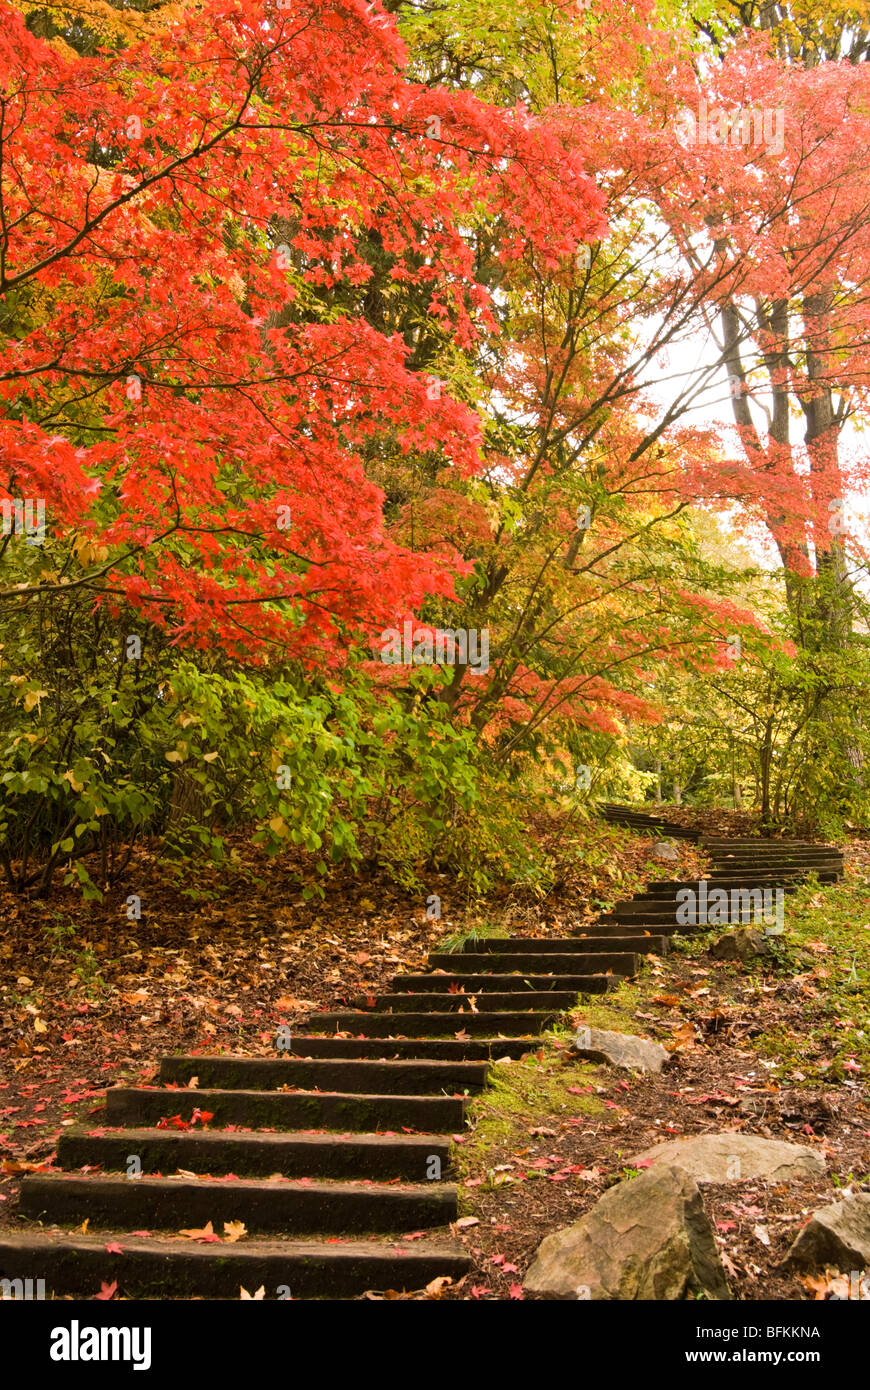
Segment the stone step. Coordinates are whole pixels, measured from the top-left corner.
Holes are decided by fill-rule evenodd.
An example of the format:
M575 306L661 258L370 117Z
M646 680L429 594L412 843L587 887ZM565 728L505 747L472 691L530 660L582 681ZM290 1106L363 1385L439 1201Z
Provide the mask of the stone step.
M126 1172L130 1155L138 1156L143 1173L173 1173L178 1169L211 1174L233 1173L241 1177L268 1177L277 1173L289 1178L382 1179L425 1180L431 1156L438 1157L442 1174L449 1170L451 1140L449 1135L322 1134L141 1129L108 1130L100 1136L77 1129L64 1130L57 1143L57 1163L66 1170L99 1165L106 1172Z
M686 899L679 899L674 895L669 897L644 897L622 900L614 904L613 914L617 916L624 912L648 911L654 915L663 914L677 910ZM735 896L735 902L745 901L752 890L742 889L722 889L727 893L730 903L732 892ZM708 899L714 888L718 891L721 885L708 883ZM769 888L755 890L756 894L775 891ZM750 903L758 899L750 896L748 900Z
M439 1014L426 1013L392 1014L337 1012L315 1015L308 1021L307 1028L342 1032L369 1037L381 1037L399 1034L405 1037L451 1036L460 1031L470 1034L492 1036L501 1032L512 1038L539 1033L561 1016L562 1009L542 1011L466 1014L458 1018L453 1013ZM456 1124L434 1125L435 1128L456 1130Z
M629 949L637 954L667 954L669 947L668 935L659 933L654 925L648 929L630 924L621 925L613 920L602 917L595 925L595 929L599 936L595 939L603 945L605 941L621 950ZM585 944L584 938L579 938L580 944Z
M696 892L698 891L698 882L689 881L676 884L672 883L651 888L631 899L624 899L620 901L635 903L675 902L677 893L681 889L689 888ZM752 880L744 878L737 880L725 880L709 877L705 880L709 886L714 883L717 888L724 888L729 892L733 889L740 891L750 891L754 888L770 889L781 885L787 894L795 891L796 886L791 880L781 879L777 882Z
M774 847L786 850L793 848L800 849L824 849L841 852L837 846L821 842L814 842L806 840L777 837L740 837L705 835L702 840L704 846L729 848L734 847L756 847L763 848Z
M634 929L640 932L646 931L668 938L678 933L682 935L691 933L692 929L690 925L677 924L675 914L671 917L641 917L636 920L628 918L613 919L612 924L616 931L623 932Z
M221 1234L223 1222L242 1221L252 1234L279 1232L290 1234L340 1234L344 1232L405 1232L449 1223L457 1217L457 1187L436 1181L405 1186L358 1183L238 1179L230 1183L217 1179L143 1176L134 1180L121 1175L45 1173L28 1174L21 1181L19 1209L22 1216L52 1224L81 1223L87 1217L92 1227L164 1229L201 1228L211 1221L216 1234Z
M289 1130L299 1128L336 1129L342 1131L375 1131L409 1129L433 1133L456 1132L463 1124L465 1101L460 1097L344 1093L207 1089L164 1089L115 1087L107 1091L106 1122L112 1126L149 1126L179 1114L183 1121L190 1121L194 1107L214 1115L211 1123L218 1127L228 1124ZM447 1020L455 1032L456 1024L451 1015Z
M299 1035L292 1039L289 1050L295 1055L310 1055L330 1058L347 1056L358 1057L420 1057L449 1060L487 1060L508 1057L518 1059L541 1045L538 1038L485 1037L462 1040L451 1037L426 1038L348 1037Z
M466 953L456 956L438 953L431 954L428 963L433 969L440 968L453 974L486 973L490 970L500 974L510 970L529 971L540 970L542 958L541 953ZM601 963L609 959L607 953L581 952L576 950L571 953L549 954L545 957L550 974L557 977L560 973L585 976L590 982L586 987L587 992L601 992L601 987L597 982L602 979L607 967ZM617 957L626 953L611 953Z
M843 856L842 851L833 846L786 846L774 844L748 845L740 845L729 842L716 845L707 842L703 847L713 858L728 858L765 859L771 857L778 860L798 862L814 858L841 860Z
M33 1277L34 1269L46 1280L47 1290L58 1295L79 1295L93 1298L102 1284L117 1281L119 1294L126 1298L194 1297L238 1300L240 1286L252 1293L263 1285L268 1301L289 1294L295 1299L352 1298L370 1290L410 1292L423 1289L431 1280L444 1275L456 1282L472 1268L472 1260L458 1243L447 1240L338 1242L279 1240L205 1244L174 1238L135 1238L116 1231L111 1238L64 1234L0 1234L0 1278ZM106 1244L120 1244L123 1254L108 1253Z
M760 857L734 857L722 856L712 858L712 872L720 873L727 871L736 874L761 870L767 872L780 871L808 873L819 870L838 871L842 869L842 861L831 857L796 858Z
M755 888L774 888L781 886L786 893L795 892L798 886L794 875L770 872L770 874L756 874L749 876L716 875L710 872L703 881L729 891L733 888L747 890ZM663 892L668 890L672 893L679 889L690 888L698 892L698 881L668 881L660 885Z
M795 892L798 886L789 876L781 877L774 881L768 876L750 876L719 878L713 878L712 874L708 874L704 881L708 885L713 883L719 888L746 890L753 888L775 888L779 883L785 892ZM671 878L664 883L652 885L634 898L622 898L622 902L674 902L681 888L692 888L692 892L698 892L699 880L688 878L677 880Z
M842 860L836 855L710 855L710 861L715 869L737 869L741 873L748 869L811 869L818 864L823 868L831 865L835 869L842 869Z
M648 922L660 920L664 923L675 918L678 913L684 913L691 907L693 899L681 904L664 902L660 905L644 904L617 907L612 915L612 920L619 922L642 920ZM729 891L727 902L730 911L733 902L735 915L745 904L746 900L742 898L732 898ZM711 906L719 900L710 893L705 901ZM753 902L758 903L758 899L749 899L750 909ZM776 899L772 898L770 902L771 907L775 907ZM764 907L764 899L760 899L760 909ZM699 909L703 900L696 899Z
M684 909L685 921L679 921L675 909L668 915L640 913L635 916L628 914L620 914L616 920L623 926L634 924L643 925L662 933L672 935L672 927L676 926L679 931L688 926L695 925L687 909ZM756 914L744 914L736 910L732 913L729 905L727 920L735 922L742 921L745 915L747 924ZM714 903L708 903L707 916L718 911ZM775 903L767 915L773 916L775 911ZM704 919L699 905L697 911L698 917ZM763 911L756 915L764 917Z
M584 989L589 976L564 974L549 975L535 974L485 974L470 973L450 975L438 974L396 976L392 984L404 994L417 994L442 993L453 983L467 996L474 993L512 993L521 995L542 993L548 995L552 990L571 991L574 996ZM634 973L635 955L621 954L607 959L622 962L614 974L628 976Z
M527 1007L536 1009L551 1008L559 1012L573 1008L580 990L562 990L554 987L546 991L515 990L503 993L481 991L476 998L476 1009L480 1012L509 1012ZM446 1013L464 1013L469 1010L470 993L448 993L419 992L415 993L391 993L379 995L373 1007L374 1011L391 1011L396 1014L421 1012ZM604 992L597 987L599 977L584 976L581 988L584 993ZM553 977L553 984L558 983L558 977ZM595 979L591 986L590 979Z
M827 866L793 867L795 866L753 870L752 877L770 886L780 884L796 889L812 875L816 875L821 882L837 882L843 872L839 867ZM708 875L708 881L718 882L726 878L730 879L743 876L731 870L715 868Z
M571 938L546 939L514 937L502 942L494 938L479 940L461 953L463 960L472 955L494 954L506 956L514 954L556 956L573 955L590 952L621 952L628 949L633 953L638 949L633 938L625 947L600 931L596 922L590 934L579 934ZM451 961L455 958L453 953L436 953L439 961L446 957ZM540 969L552 962L542 960L536 968ZM433 962L435 956L430 956L429 963Z
M159 1081L165 1085L173 1083L186 1089L195 1077L200 1088L263 1090L289 1086L295 1089L384 1095L447 1094L480 1089L486 1084L488 1068L484 1062L462 1061L454 1063L425 1059L402 1061L300 1059L286 1053L276 1058L255 1058L231 1056L195 1057L165 1057L160 1064Z

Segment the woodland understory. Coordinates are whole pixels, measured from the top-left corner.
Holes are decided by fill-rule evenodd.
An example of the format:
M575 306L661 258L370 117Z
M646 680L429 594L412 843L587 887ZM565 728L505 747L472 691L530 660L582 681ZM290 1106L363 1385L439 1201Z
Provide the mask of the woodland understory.
M520 1299L523 1273L542 1235L584 1213L657 1135L729 1126L824 1145L829 1176L804 1187L705 1196L738 1298L816 1299L833 1287L778 1271L791 1231L822 1198L869 1177L867 969L870 964L870 654L866 427L870 378L870 8L834 0L759 5L720 0L85 0L0 0L0 1228L15 1218L18 1178L49 1163L61 1128L98 1111L102 1087L125 1078L147 1082L164 1052L221 1050L268 1056L277 1025L384 990L395 971L470 935L573 935L654 879L702 875L705 851L680 841L677 865L656 858L651 840L601 821L601 802L633 803L709 834L833 843L849 851L841 882L798 889L786 942L758 967L715 961L703 940L660 959L594 1007L600 1024L664 1040L674 1060L663 1076L624 1077L565 1057L570 1019L478 1100L460 1152L464 1242L476 1264L463 1284L407 1297Z

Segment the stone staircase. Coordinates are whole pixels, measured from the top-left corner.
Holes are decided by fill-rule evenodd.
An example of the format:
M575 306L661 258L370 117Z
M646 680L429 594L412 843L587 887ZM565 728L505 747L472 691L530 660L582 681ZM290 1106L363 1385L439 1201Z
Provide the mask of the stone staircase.
M700 837L700 832L660 816L652 815L629 806L612 803L599 803L598 810L602 817L610 823L625 826L641 832L657 832L675 838L696 842Z
M704 880L659 880L631 899L617 902L613 911L600 919L597 930L620 933L629 928L644 927L669 934L686 931L678 916L681 896L687 889L699 896L720 888L728 893L730 902L751 904L744 896L759 890L792 892L811 874L816 874L820 883L834 883L841 877L844 865L843 852L834 846L798 840L705 836L660 817L650 816L630 808L607 803L600 809L609 822L628 826L640 832L693 840L710 861Z
M457 1216L457 1188L450 1180L451 1136L462 1132L469 1096L485 1086L491 1058L519 1057L536 1046L537 1036L583 994L602 993L635 972L640 953L666 947L666 941L632 933L561 940L523 939L477 941L472 950L429 957L429 973L398 976L371 1009L315 1014L305 1035L292 1036L285 1054L269 1059L221 1056L166 1057L156 1087L114 1087L107 1092L105 1120L60 1135L56 1170L28 1174L20 1186L21 1233L0 1232L0 1278L41 1279L56 1294L93 1295L113 1280L125 1296L238 1298L241 1286L252 1292L263 1285L267 1298L348 1298L370 1290L418 1290L440 1275L456 1280L470 1269L469 1257L446 1229ZM244 1223L246 1234L236 1242L222 1239L224 1223ZM210 1222L213 1235L199 1241L181 1236L181 1230L206 1232Z
M470 1268L469 1256L448 1231L459 1212L451 1170L451 1136L462 1132L469 1096L485 1087L491 1061L530 1052L538 1036L582 996L604 993L635 974L644 953L666 954L672 934L700 930L676 922L677 893L686 883L657 883L605 916L588 933L569 938L474 939L460 953L432 953L426 973L399 975L370 1008L317 1013L275 1058L179 1056L163 1058L156 1087L114 1087L107 1092L105 1118L88 1129L71 1129L59 1137L56 1170L28 1174L21 1183L21 1232L0 1231L0 1279L42 1279L52 1293L92 1296L112 1281L126 1297L239 1298L240 1286L272 1298L351 1298L367 1291L420 1289L438 1276L460 1279ZM712 862L709 883L728 888L793 887L810 871L831 882L842 872L842 854L828 845L715 839L704 842ZM224 1238L224 1223L243 1222L246 1233L237 1241ZM665 821L648 828L675 834Z

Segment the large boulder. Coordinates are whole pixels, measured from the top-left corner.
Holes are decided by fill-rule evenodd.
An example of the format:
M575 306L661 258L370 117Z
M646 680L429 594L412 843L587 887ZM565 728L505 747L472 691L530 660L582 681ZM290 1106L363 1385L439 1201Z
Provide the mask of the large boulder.
M814 1212L810 1220L797 1236L783 1262L784 1267L801 1267L806 1268L832 1266L842 1271L865 1271L870 1265L870 1193L848 1193L843 1200Z
M628 1069L655 1072L660 1072L671 1056L662 1045L645 1038L613 1031L581 1026L570 1046L571 1052L585 1059Z
M656 842L653 852L657 859L669 861L675 861L679 859L680 853L676 844L672 841L663 840Z
M795 1178L817 1176L825 1172L825 1160L819 1152L807 1146L745 1134L727 1132L716 1134L703 1134L661 1143L634 1156L630 1161L634 1165L647 1164L679 1165L698 1182L718 1184L752 1179L770 1182L780 1182Z
M772 953L769 939L758 928L747 927L725 933L710 948L710 954L717 959L724 960L746 961L758 957L768 956Z
M713 1232L703 1208L699 1188L683 1169L665 1164L614 1186L603 1195L594 1208L576 1223L543 1239L523 1284L529 1294L556 1300L680 1300L692 1293L723 1301L731 1297L717 1252Z

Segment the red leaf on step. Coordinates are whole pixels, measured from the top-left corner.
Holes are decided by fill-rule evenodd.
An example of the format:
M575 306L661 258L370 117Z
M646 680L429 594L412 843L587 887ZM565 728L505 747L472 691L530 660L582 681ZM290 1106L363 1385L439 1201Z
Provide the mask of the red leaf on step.
M117 1291L118 1286L116 1281L109 1283L102 1281L100 1292L95 1295L95 1299L107 1301L113 1299Z

